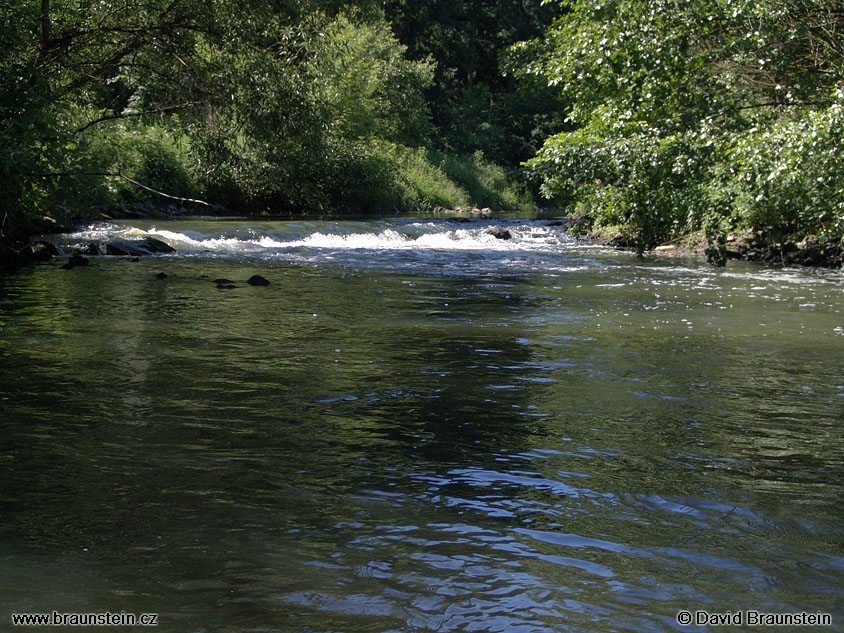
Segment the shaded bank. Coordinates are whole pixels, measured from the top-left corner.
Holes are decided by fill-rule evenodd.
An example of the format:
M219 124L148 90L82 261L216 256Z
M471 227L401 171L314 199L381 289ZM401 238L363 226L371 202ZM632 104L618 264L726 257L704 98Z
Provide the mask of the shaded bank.
M722 241L714 240L710 241L702 231L679 236L649 248L643 248L641 240L635 232L617 227L592 227L592 218L585 216L568 221L569 231L578 238L591 240L596 243L622 249L629 249L660 256L697 256L707 258L715 264L726 265L728 261L736 260L786 266L803 266L836 269L844 268L844 245L841 238L835 237L824 239L814 235L805 236L800 239L789 239L777 238L763 231L748 231L731 233L724 236Z
M28 264L47 261L65 254L72 255L78 251L65 252L57 247L47 238L52 235L70 232L83 223L80 217L66 217L64 221L58 221L48 216L31 217L8 228L4 226L0 238L0 269L15 271ZM198 209L173 204L160 206L148 203L128 206L118 210L111 216L101 213L92 214L98 219L138 218L163 219L199 214ZM166 252L166 245L148 241L144 243L104 243L97 248L86 252L79 252L80 255L122 255L139 256L159 252ZM221 216L226 210L221 207L213 207Z

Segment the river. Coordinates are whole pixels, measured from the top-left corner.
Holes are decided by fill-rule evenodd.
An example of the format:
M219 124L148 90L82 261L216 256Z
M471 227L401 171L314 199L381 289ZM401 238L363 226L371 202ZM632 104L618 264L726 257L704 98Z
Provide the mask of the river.
M741 614L746 631L748 612L830 614L832 631L844 631L844 279L841 272L774 268L735 262L717 270L696 259L646 258L576 242L549 220L414 219L272 221L200 218L96 225L55 239L65 247L97 239L157 237L177 252L141 258L98 257L72 271L43 263L0 278L0 630L9 630L11 613L158 613L158 632L500 632L717 631L724 627L678 623L678 613ZM493 225L507 229L512 239L498 239L487 232ZM261 288L245 283L255 273L271 282Z

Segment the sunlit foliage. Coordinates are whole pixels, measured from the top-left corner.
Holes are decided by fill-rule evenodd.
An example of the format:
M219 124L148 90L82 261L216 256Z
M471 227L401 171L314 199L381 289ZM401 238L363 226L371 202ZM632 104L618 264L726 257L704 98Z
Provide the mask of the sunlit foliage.
M844 77L844 4L839 0L792 0L782 1L708 0L703 2L610 0L564 3L572 11L559 19L542 39L521 44L513 50L527 75L542 77L570 100L569 119L575 130L550 137L530 165L548 195L563 196L591 211L597 223L627 225L638 237L641 248L651 247L679 232L704 228L714 240L736 226L761 230L777 241L807 232L841 236L844 211L842 116Z

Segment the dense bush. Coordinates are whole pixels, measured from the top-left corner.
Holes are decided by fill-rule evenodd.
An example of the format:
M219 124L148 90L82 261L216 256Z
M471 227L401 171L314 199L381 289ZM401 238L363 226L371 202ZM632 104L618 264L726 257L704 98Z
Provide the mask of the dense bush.
M466 191L469 199L476 206L496 209L523 210L536 208L532 197L518 181L517 175L486 159L480 150L471 155L445 154L433 151L428 154L431 161L439 166L448 177Z
M430 211L440 208L487 207L498 210L523 210L536 208L530 195L520 190L516 180L502 168L486 160L480 154L461 156L406 146L381 140L377 140L350 146L344 161L335 165L336 176L330 180L330 195L338 208L358 213L374 213Z
M150 188L176 196L188 198L197 198L203 195L195 171L196 163L190 140L178 127L178 121L170 119L167 126L142 124L134 121L111 122L90 133L91 152L99 162L99 169L107 173L124 175ZM108 198L101 201L112 205L129 203L149 199L150 191L141 188L118 176L110 176L105 182L110 194Z
M729 162L735 166L729 180L729 193L734 197L733 209L740 222L747 227L765 227L780 239L805 233L819 234L823 237L844 237L844 90L838 89L830 106L821 110L812 109L792 118L776 121L768 126L753 128L735 138L729 148Z

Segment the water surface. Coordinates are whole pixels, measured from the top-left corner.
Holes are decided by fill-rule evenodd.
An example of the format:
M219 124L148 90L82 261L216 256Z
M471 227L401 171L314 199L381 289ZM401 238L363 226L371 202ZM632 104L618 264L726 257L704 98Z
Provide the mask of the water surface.
M844 279L838 272L771 268L735 263L717 271L696 260L645 259L577 243L549 221L499 220L255 221L195 220L98 225L58 240L66 248L92 239L158 237L178 249L172 254L140 259L100 257L72 271L42 264L2 278L0 294L0 623L14 612L158 612L160 632L636 631L717 630L677 624L679 610L830 613L833 630L844 631L844 315ZM507 228L513 239L501 241L486 232L492 225ZM244 281L262 274L272 285L253 288ZM220 277L236 287L217 288Z

